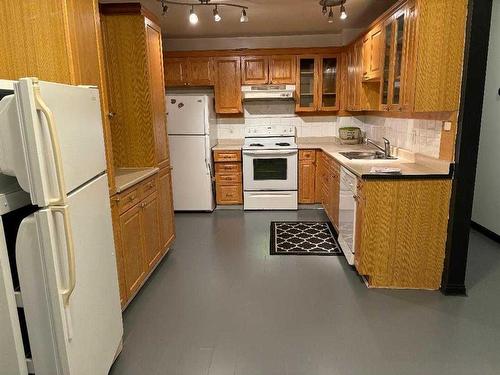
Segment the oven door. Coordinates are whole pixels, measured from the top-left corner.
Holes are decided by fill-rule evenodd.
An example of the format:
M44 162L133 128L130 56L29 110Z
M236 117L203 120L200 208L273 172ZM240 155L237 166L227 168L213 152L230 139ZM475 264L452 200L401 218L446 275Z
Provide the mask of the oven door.
M292 191L297 190L297 158L298 150L293 150L288 149L284 150L243 150L243 169L244 191L272 190L281 191Z

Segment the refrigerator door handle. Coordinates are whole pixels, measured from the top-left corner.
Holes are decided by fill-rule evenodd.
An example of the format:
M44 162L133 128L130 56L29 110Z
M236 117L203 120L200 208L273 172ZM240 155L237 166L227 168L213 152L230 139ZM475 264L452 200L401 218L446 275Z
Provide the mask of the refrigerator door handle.
M62 295L65 306L68 306L70 298L75 288L76 284L76 273L75 258L73 237L69 215L69 207L66 205L62 206L57 206L51 207L52 211L56 212L61 214L63 218L65 239L66 243L66 247L68 264L68 287L60 291L61 296Z
M42 112L46 119L48 127L51 142L54 161L55 166L59 197L49 201L50 204L59 205L65 205L67 197L66 196L64 178L62 167L61 153L59 141L56 132L54 118L52 113L43 100L40 93L40 88L37 79L33 79L34 93L36 108L38 111Z

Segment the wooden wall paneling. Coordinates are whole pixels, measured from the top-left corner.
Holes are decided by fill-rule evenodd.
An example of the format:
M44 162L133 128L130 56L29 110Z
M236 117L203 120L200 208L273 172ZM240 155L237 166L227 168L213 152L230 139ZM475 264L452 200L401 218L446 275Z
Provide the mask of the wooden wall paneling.
M156 163L159 164L168 159L168 148L166 126L165 99L165 94L163 64L162 41L161 31L158 26L146 18L145 22L146 38L148 54L149 79L152 116L154 130L155 140Z
M104 44L106 59L110 97L110 111L115 114L111 120L111 126L113 142L113 155L116 167L151 167L156 165L155 139L154 134L149 71L148 48L143 16L131 14L122 15L102 14L101 18L103 26Z
M241 86L241 63L239 57L222 57L220 58L216 58L214 63L215 65L216 78L214 87L215 89L215 98L216 112L221 114L242 113Z
M459 107L461 90L461 83L465 41L465 24L467 16L467 1L463 0L417 0L417 37L418 41L416 55L415 106L414 110L418 112L441 111L457 111Z
M175 238L175 231L174 210L172 196L171 170L169 166L160 170L159 175L158 192L159 190L160 228L160 246L162 251L166 252Z
M188 81L189 85L198 86L208 86L213 85L214 81L214 77L213 66L212 58L188 58Z
M268 57L264 56L246 56L241 58L241 80L242 84L250 85L255 84L267 84L269 81L269 61Z
M276 84L295 84L296 74L296 57L292 55L274 55L269 57L269 83Z

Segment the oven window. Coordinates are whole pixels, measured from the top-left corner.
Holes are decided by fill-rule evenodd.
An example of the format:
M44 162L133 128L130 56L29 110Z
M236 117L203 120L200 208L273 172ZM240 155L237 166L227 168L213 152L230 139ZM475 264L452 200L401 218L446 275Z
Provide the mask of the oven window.
M273 158L271 159L253 159L254 180L287 180L287 158Z

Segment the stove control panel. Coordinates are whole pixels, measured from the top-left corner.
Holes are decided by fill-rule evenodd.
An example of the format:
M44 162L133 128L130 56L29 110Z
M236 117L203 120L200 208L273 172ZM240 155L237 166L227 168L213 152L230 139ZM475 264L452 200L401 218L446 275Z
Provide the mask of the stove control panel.
M295 136L295 126L289 125L257 125L253 126L249 126L245 127L245 137L273 136Z

